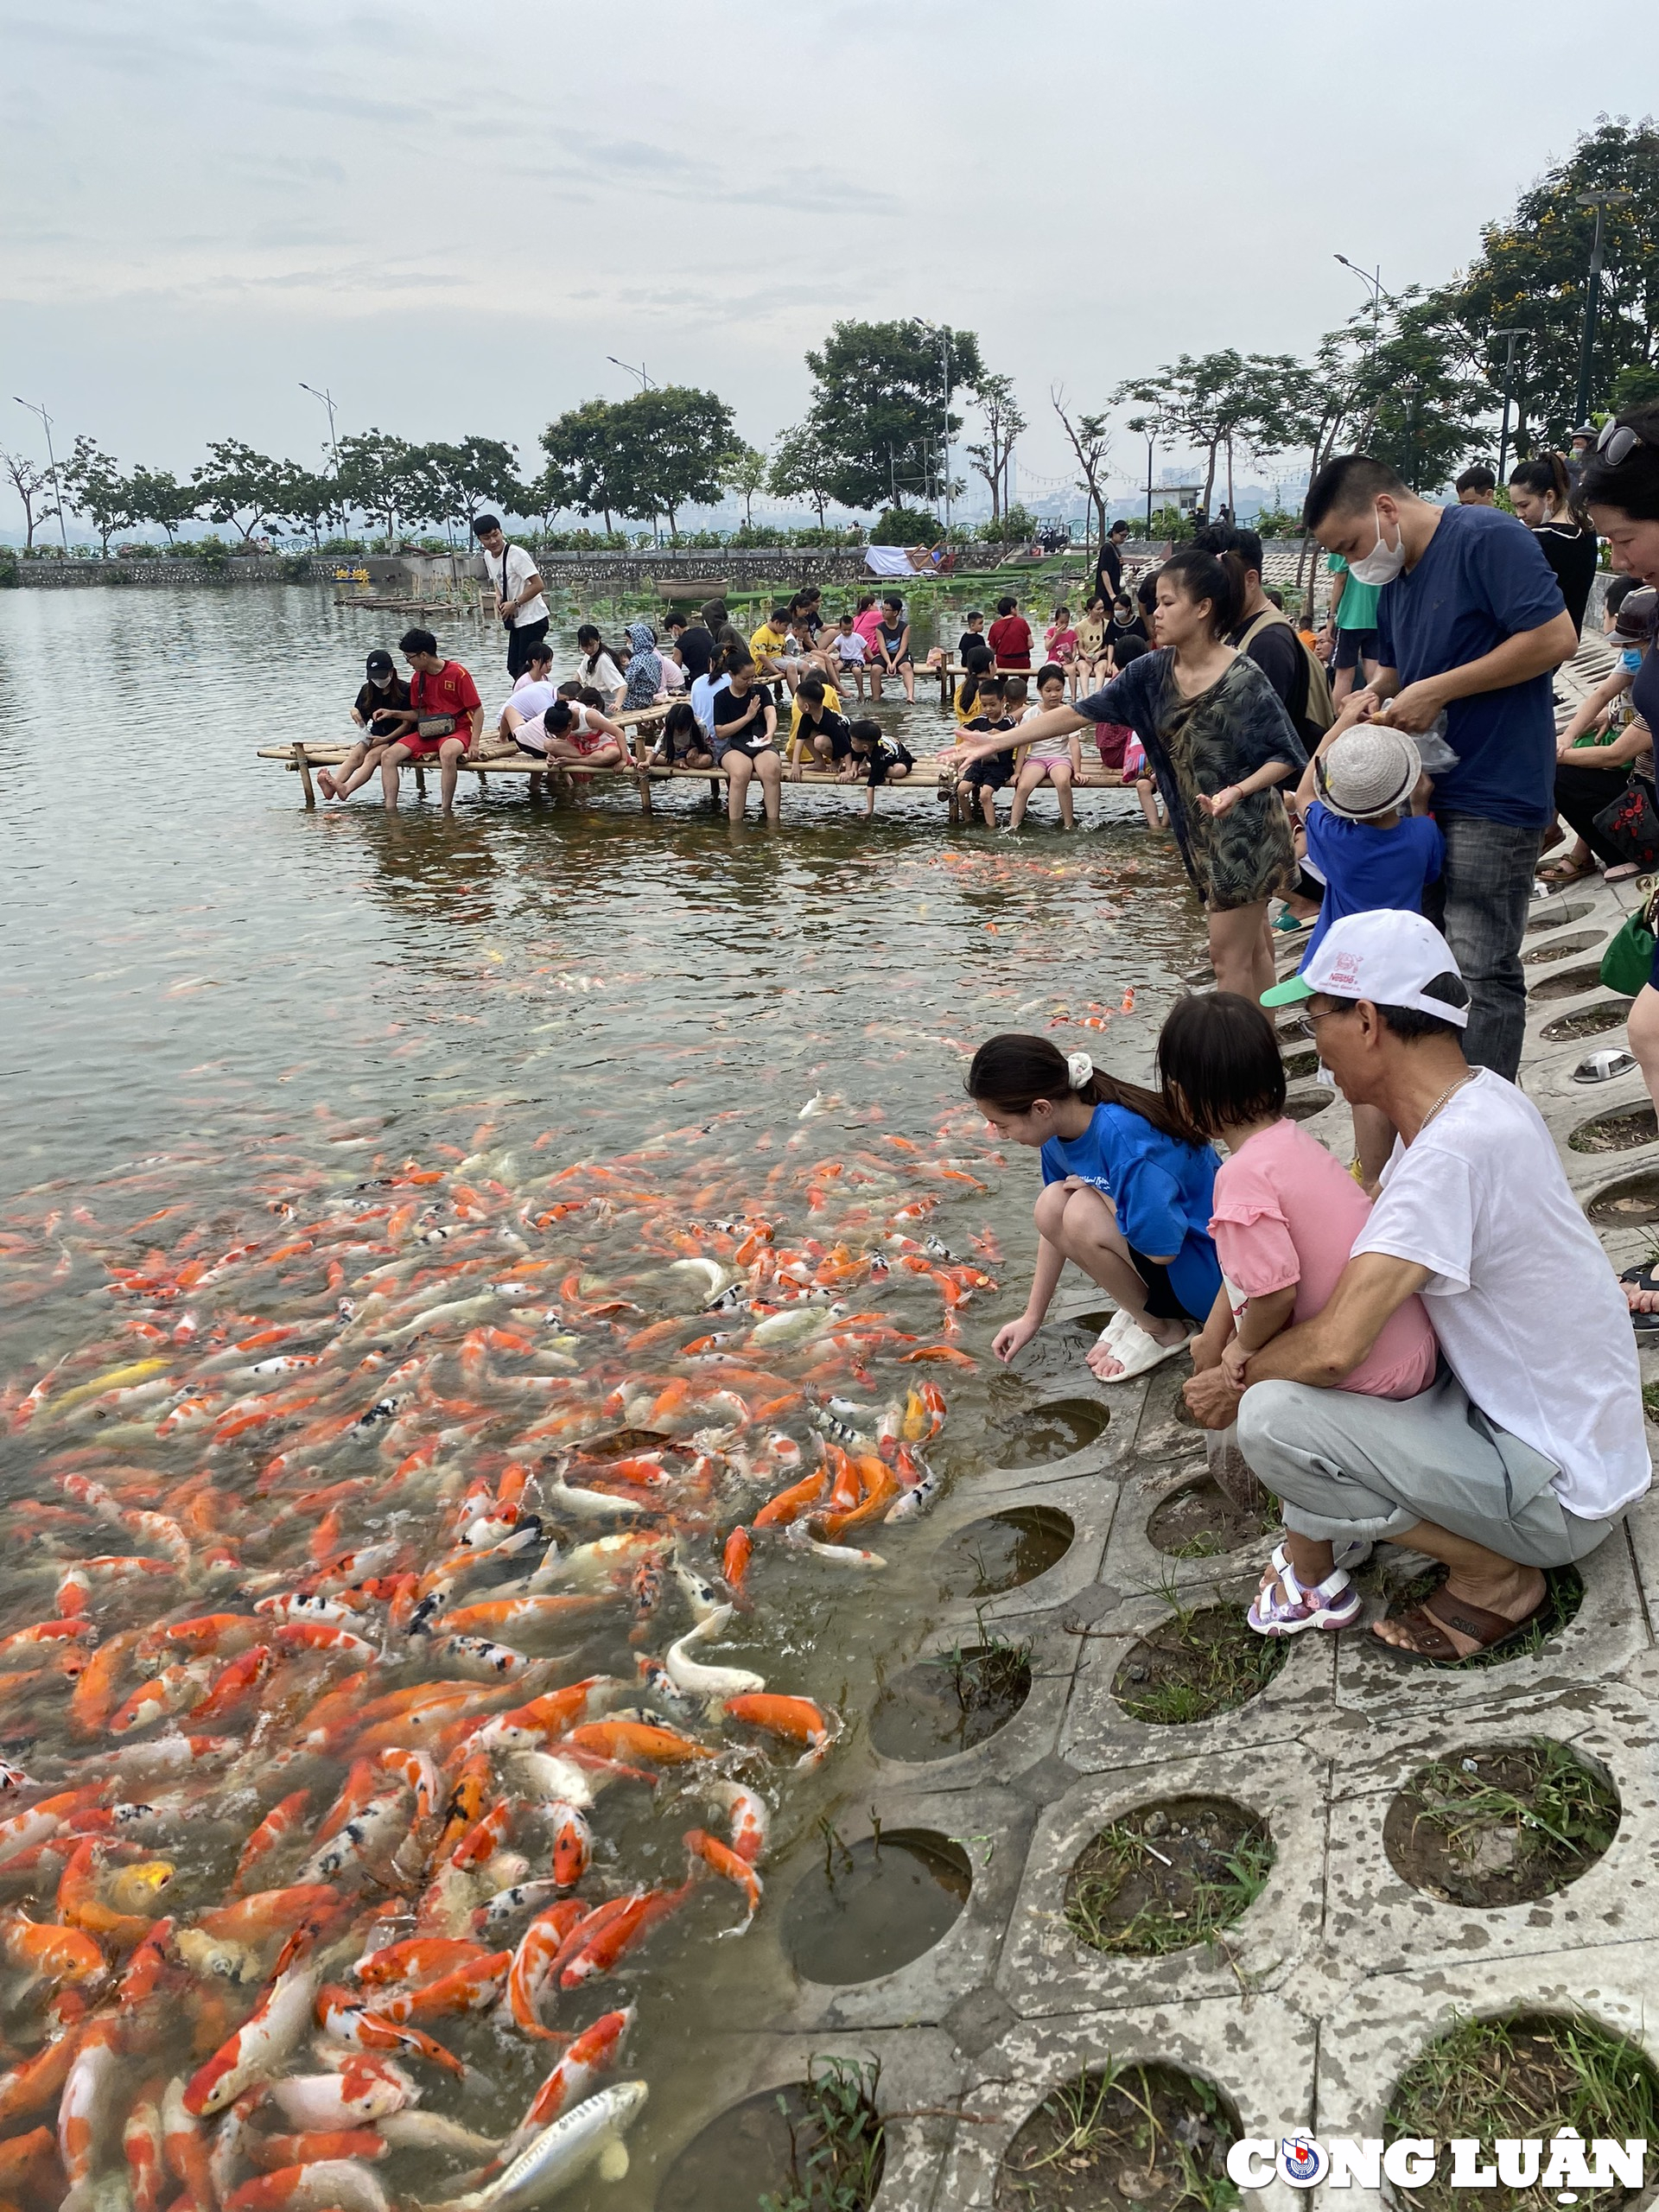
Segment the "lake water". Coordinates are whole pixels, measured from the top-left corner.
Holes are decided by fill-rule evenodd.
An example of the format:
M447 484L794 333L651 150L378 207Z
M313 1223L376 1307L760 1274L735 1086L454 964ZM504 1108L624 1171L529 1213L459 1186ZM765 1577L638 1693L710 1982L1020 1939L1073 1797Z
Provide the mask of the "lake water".
M0 1257L3 1492L15 1541L0 1574L0 1637L77 1604L76 1560L138 1556L149 1569L87 1570L80 1587L99 1640L298 1590L366 1546L385 1587L348 1596L372 1660L278 1638L245 1697L215 1686L242 1633L175 1687L169 1714L117 1738L74 1718L74 1662L0 1657L0 1746L35 1779L15 1803L97 1777L119 1741L122 1794L157 1802L150 1847L174 1867L163 1906L181 1923L222 1898L251 1827L281 1797L304 1789L313 1827L348 1778L352 1727L307 1744L307 1713L358 1670L361 1702L448 1681L497 1697L474 1662L393 1628L395 1578L424 1573L512 1474L566 1553L620 1525L643 1540L628 1562L546 1585L595 1599L558 1624L499 1636L528 1663L522 1695L607 1674L626 1707L652 1702L637 1664L684 1635L696 1612L672 1567L716 1575L725 1534L817 1459L806 1408L835 1393L876 1417L925 1377L949 1406L926 1459L950 1482L972 1482L986 1424L1018 1412L1018 1385L989 1373L988 1342L1029 1281L1035 1160L997 1154L961 1093L967 1054L995 1029L1036 1028L1141 1076L1176 977L1201 957L1202 921L1128 798L1083 799L1084 832L1063 838L1043 798L1022 839L948 830L931 790L857 818L858 793L787 791L782 830L732 830L690 786L643 822L631 792L562 809L465 784L452 822L409 795L396 822L371 803L305 815L293 776L253 756L261 741L340 734L368 646L395 639L401 619L334 608L326 588L0 594L0 735L12 957L2 983L10 1128ZM840 1715L844 1733L817 1768L798 1772L799 1747L663 1700L658 1718L719 1754L772 1808L761 1914L741 1942L715 1939L741 1917L737 1890L712 1878L610 1976L546 1999L543 2018L567 2031L625 2001L639 2008L622 2074L652 2084L624 2184L582 2184L564 2201L633 2212L709 2097L699 2037L775 2018L787 1976L769 1925L831 1820L860 1813L865 1717L938 1612L928 1523L873 1521L843 1537L887 1559L886 1572L844 1568L761 1532L742 1610L699 1656ZM727 1832L683 1766L664 1764L657 1789L598 1771L586 1899L683 1879L686 1828ZM474 2016L424 2024L480 2069L462 2086L420 2066L425 2106L499 2134L559 2053ZM697 1317L746 1237L796 1265L779 1301L825 1263L836 1287L757 1341L754 1315ZM615 1523L559 1507L556 1466L631 1427L659 1466ZM997 1282L950 1317L940 1282L901 1262L930 1234ZM455 624L442 639L499 699L499 632ZM186 1775L146 1768L141 1746L180 1728L218 1741ZM188 2071L210 2034L180 1975L166 2056ZM468 1607L521 1575L535 1555L463 1573L450 1603ZM929 691L880 717L931 750L944 719ZM342 1877L346 1892L415 1912L386 1862ZM454 1705L409 1726L435 1759L454 1755ZM545 1871L546 1843L521 1807L505 1846ZM13 2009L5 2032L29 2050L45 2031L38 1996ZM309 1846L296 1838L249 1886L291 1885ZM40 1870L11 1878L8 1901L50 1917ZM392 2161L392 2193L443 2195L425 2167ZM123 1698L160 1662L129 1658ZM262 1356L308 1363L255 1376Z

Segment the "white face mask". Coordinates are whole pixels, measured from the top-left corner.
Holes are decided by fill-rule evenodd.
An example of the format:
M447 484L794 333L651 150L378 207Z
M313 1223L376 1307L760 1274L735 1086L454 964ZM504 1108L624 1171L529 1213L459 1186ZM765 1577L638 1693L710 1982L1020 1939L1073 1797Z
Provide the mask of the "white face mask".
M1349 561L1349 572L1356 582L1367 586L1386 586L1396 579L1404 569L1406 556L1402 531L1395 547L1389 548L1382 538L1381 518L1378 514L1376 543L1372 552L1360 559Z

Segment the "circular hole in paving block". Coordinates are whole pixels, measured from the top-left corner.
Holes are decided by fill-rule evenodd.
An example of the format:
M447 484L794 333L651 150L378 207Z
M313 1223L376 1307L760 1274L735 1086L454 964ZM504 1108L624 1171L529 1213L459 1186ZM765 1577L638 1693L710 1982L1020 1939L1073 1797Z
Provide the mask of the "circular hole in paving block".
M1064 1910L1065 1923L1079 1942L1096 1951L1154 1957L1205 1942L1246 1911L1264 1886L1276 1855L1265 1822L1240 1805L1224 1799L1192 1796L1140 1807L1097 1833L1077 1859L1068 1878Z
M1053 2089L1019 2128L999 2167L994 2197L996 2212L1174 2212L1232 2202L1224 2171L1227 2149L1243 2131L1232 2102L1211 2082L1172 2066L1128 2064L1110 2076L1086 2068Z
M1320 1064L1317 1046L1308 1046L1302 1049L1287 1051L1282 1054L1284 1071L1287 1080L1313 1077Z
M1559 940L1552 940L1522 954L1523 963L1529 965L1542 965L1585 950L1601 942L1605 933L1598 930L1573 933Z
M1599 1001L1569 1015L1559 1017L1544 1025L1540 1033L1542 1039L1550 1042L1571 1041L1604 1033L1627 1023L1632 1001L1625 998Z
M1023 1467L1046 1464L1070 1456L1096 1440L1107 1429L1110 1411L1103 1403L1084 1399L1065 1399L1042 1403L1001 1420L997 1425L1003 1440L994 1464L1001 1467Z
M1534 1656L1551 1637L1567 1626L1578 1614L1585 1592L1580 1570L1570 1565L1544 1570L1548 1593L1542 1611L1522 1634L1502 1644L1460 1662L1459 1672L1504 1664L1517 1658ZM1382 1588L1388 1596L1387 1618L1393 1619L1413 1609L1440 1588L1446 1579L1445 1567L1429 1567L1399 1586L1389 1583L1373 1566L1357 1570L1355 1578L1363 1590Z
M1540 2159L1549 2159L1556 2131L1571 2126L1586 2139L1599 2136L1616 2141L1659 2135L1659 2077L1640 2046L1575 2009L1570 2018L1521 2012L1497 2017L1465 2018L1427 2047L1398 2079L1379 2133L1386 2139L1411 2137L1434 2140L1440 2152L1433 2180L1400 2193L1402 2202L1427 2212L1465 2212L1472 2192L1453 2183L1448 2147L1453 2139L1478 2140L1479 2165L1493 2166L1495 2138L1518 2143L1519 2166L1500 2170L1497 2186L1488 2185L1487 2201L1509 2207L1549 2205L1567 2190L1590 2212L1606 2212L1640 2193L1610 2177L1609 2186L1587 2189L1560 2177L1547 2195L1540 2187Z
M956 1841L926 1829L887 1831L846 1844L827 1827L821 1852L789 1897L781 1923L783 1946L798 1972L809 1980L837 1986L861 1983L899 1970L931 1949L957 1920L971 1893L972 1871L967 1854Z
M715 2117L681 2151L656 2193L654 2212L747 2212L765 2199L784 2204L834 2204L848 2212L864 2212L880 2187L885 2160L884 2129L875 2102L877 2069L851 2060L814 2059L809 2080L757 2093Z
M1591 1222L1604 1225L1641 1226L1659 1221L1659 1170L1650 1169L1631 1174L1600 1188L1586 1200L1585 1210Z
M940 1597L983 1598L1027 1584L1048 1571L1066 1555L1075 1538L1075 1525L1069 1516L1057 1509L1039 1505L1011 1508L975 1522L944 1542L935 1554L933 1565L941 1575Z
M1529 987L1529 995L1534 1001L1541 1001L1578 995L1597 987L1600 981L1599 963L1567 969L1545 976Z
M1563 927L1571 923L1580 921L1592 911L1589 901L1567 902L1554 910L1548 908L1529 920L1526 925L1525 933L1529 936Z
M1659 1120L1651 1103L1645 1101L1638 1105L1629 1106L1586 1121L1572 1132L1568 1140L1571 1148L1582 1153L1602 1154L1634 1148L1659 1141Z
M1258 1637L1248 1627L1243 1607L1217 1605L1168 1618L1132 1647L1121 1663L1110 1686L1114 1698L1131 1718L1155 1725L1187 1726L1243 1705L1261 1692L1285 1663L1287 1639Z
M1382 1840L1389 1862L1404 1880L1431 1897L1459 1906L1491 1908L1528 1902L1559 1892L1594 1866L1613 1840L1621 1818L1618 1791L1605 1769L1561 1744L1541 1738L1529 1743L1457 1751L1424 1767L1394 1799L1384 1819Z
M1265 1499L1260 1510L1236 1502L1208 1474L1179 1487L1155 1507L1147 1522L1147 1538L1157 1550L1174 1558L1194 1559L1221 1556L1259 1539L1277 1527L1277 1515Z
M1027 1643L999 1641L961 1649L910 1666L887 1685L870 1717L870 1740L880 1755L912 1764L955 1756L990 1738L1019 1713L1031 1693L1031 1649Z
M1321 1086L1290 1094L1286 1100L1284 1113L1287 1117L1296 1122L1304 1122L1325 1110L1335 1100L1338 1094L1333 1090Z

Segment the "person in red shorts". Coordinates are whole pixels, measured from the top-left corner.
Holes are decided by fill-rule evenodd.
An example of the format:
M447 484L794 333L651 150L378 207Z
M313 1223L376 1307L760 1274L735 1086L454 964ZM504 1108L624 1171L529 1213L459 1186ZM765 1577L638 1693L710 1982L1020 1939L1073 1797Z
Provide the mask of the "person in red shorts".
M419 627L409 630L400 640L400 649L410 665L409 726L388 749L381 764L383 793L387 811L397 811L400 768L405 763L436 756L440 765L442 812L452 813L460 763L480 735L483 720L483 707L472 676L461 664L441 656L434 633Z

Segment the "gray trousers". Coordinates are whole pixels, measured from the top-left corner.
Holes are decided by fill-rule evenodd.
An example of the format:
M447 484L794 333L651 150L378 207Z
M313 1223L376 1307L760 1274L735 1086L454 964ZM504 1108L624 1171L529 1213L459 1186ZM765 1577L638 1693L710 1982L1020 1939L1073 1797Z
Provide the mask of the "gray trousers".
M1251 1385L1240 1402L1237 1437L1245 1459L1260 1480L1282 1501L1287 1528L1301 1535L1338 1541L1357 1537L1397 1541L1416 1522L1427 1521L1520 1564L1549 1567L1582 1558L1599 1546L1623 1518L1583 1520L1563 1508L1550 1484L1554 1465L1528 1445L1487 1421L1443 1363L1433 1384L1413 1399L1393 1401L1277 1380Z

